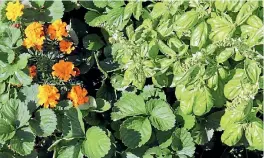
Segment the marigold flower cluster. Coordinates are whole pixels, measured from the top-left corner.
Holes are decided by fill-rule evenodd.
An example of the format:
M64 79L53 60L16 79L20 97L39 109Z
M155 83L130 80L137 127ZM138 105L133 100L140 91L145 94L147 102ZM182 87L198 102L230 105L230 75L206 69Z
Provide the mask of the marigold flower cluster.
M7 19L12 21L16 21L19 16L20 18L23 14L24 5L19 2L19 0L16 0L16 2L8 2L6 9L6 15Z
M46 32L50 39L59 41L59 43L60 51L65 54L71 54L71 52L76 48L73 46L73 42L68 41L62 38L68 36L68 33L66 28L67 24L60 19L58 19L48 26L47 32ZM34 22L27 26L26 30L25 28L25 33L26 37L24 40L23 45L27 48L31 48L33 47L38 50L42 50L42 46L44 42L45 36L43 29L43 25L37 22Z
M25 30L26 39L25 37L23 44L26 48L30 48L33 47L37 49L37 50L41 50L42 48L42 44L43 46L44 40L45 38L42 24L41 24L37 22L34 22L27 26L27 28Z
M58 90L55 86L47 85L41 85L43 86L39 86L38 91L39 89L38 97L39 101L38 103L46 108L50 108L48 107L55 108L58 103L59 98L60 100L60 94ZM76 107L77 107L82 104L86 103L90 100L89 99L87 95L88 94L87 90L78 85L74 86L73 86L71 90L68 94L67 98L71 100L73 102L73 106Z

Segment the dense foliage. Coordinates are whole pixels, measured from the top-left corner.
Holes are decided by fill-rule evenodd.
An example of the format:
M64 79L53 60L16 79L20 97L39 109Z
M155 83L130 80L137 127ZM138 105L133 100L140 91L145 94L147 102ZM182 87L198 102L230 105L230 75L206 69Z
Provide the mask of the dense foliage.
M197 149L210 150L219 143L218 138L222 146L229 146L232 155L240 155L232 151L248 151L256 154L263 150L263 58L263 39L264 33L262 1L220 0L208 0L124 1L99 0L87 1L20 1L2 1L0 8L0 157L31 157L80 158L85 156L91 158L123 157L132 158L171 158L178 157L183 158L201 155Z

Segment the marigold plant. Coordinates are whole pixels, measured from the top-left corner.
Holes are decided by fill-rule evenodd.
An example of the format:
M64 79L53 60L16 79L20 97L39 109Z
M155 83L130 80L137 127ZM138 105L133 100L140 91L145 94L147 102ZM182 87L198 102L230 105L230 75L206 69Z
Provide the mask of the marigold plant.
M87 103L89 99L87 95L88 94L87 90L78 85L75 86L74 85L69 93L68 92L67 99L68 97L71 101L72 100L74 106L76 107L82 104Z
M12 21L16 21L19 16L20 18L23 14L24 5L19 2L19 0L16 0L16 2L8 2L6 9L6 15L7 19Z
M60 19L58 19L48 26L47 33L50 37L50 39L55 40L55 39L59 41L60 41L64 38L62 37L67 37L68 35L68 33L66 29L67 24Z
M37 76L37 67L34 65L33 65L29 67L29 74L31 78L33 78Z
M52 66L52 71L53 69L52 75L59 78L60 79L66 82L67 81L72 77L70 76L75 76L76 74L77 73L73 70L74 68L74 64L72 62L68 62L63 60L60 60L60 61Z
M73 42L70 42L65 40L61 40L59 43L60 51L66 54L70 54L75 48L73 45Z
M46 108L51 107L53 108L56 107L57 104L59 99L60 99L60 95L58 90L55 86L47 85L41 85L40 87L39 85L38 91L39 91L37 96L39 100L38 103Z
M29 24L25 30L26 39L25 37L23 44L26 48L30 48L33 47L37 49L37 50L41 50L42 48L42 46L44 42L45 36L44 37L43 25L38 22L34 22L30 24Z

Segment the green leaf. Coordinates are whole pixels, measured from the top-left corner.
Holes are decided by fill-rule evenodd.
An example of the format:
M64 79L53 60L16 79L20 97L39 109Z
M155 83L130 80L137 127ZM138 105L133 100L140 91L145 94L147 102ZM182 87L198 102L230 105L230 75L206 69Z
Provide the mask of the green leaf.
M12 138L15 134L15 128L7 121L3 118L0 118L0 142L4 142Z
M175 130L172 136L172 144L171 146L173 150L177 152L178 155L185 155L191 157L192 157L195 151L195 145L192 138L190 133L184 129L177 128L179 129Z
M203 145L210 141L212 138L214 133L214 129L208 129L208 128L204 126L204 122L200 123L197 123L193 129L192 129L191 133L195 143L199 145Z
M221 16L217 16L213 18L207 20L207 23L210 24L212 28L212 32L210 33L209 38L215 42L216 41L222 41L224 40L232 37L235 30L235 26L232 22L230 16L229 19L225 18Z
M146 85L143 89L141 94L140 95L145 99L143 100L148 100L152 98L153 99L161 99L165 101L166 101L166 97L165 93L161 90L162 89L156 88L152 85Z
M229 146L233 146L237 144L242 137L243 133L244 133L243 130L243 126L240 124L229 124L229 126L224 132L221 137L222 142L228 145Z
M29 113L28 108L26 104L18 100L14 99L9 99L7 103L3 105L0 113L2 114L5 119L11 123L14 127L18 128L23 126L27 124L29 119L30 119L31 115Z
M29 127L24 127L26 128L22 128L16 131L16 133L12 139L11 138L10 144L10 148L14 151L18 153L23 156L28 155L33 151L35 143L35 135L34 135Z
M108 5L108 1L94 0L93 1L94 5L99 8L103 8L107 6Z
M111 104L107 101L101 98L96 98L96 102L97 106L96 110L93 111L99 112L103 112L107 111L111 108Z
M219 111L212 113L206 117L205 127L209 129L213 129L219 131L221 130L220 126L220 122L222 115L223 117L224 112L223 110L221 111Z
M159 50L164 54L171 57L175 57L176 56L176 52L166 45L163 41L159 40L158 42Z
M90 25L91 24L95 22L93 21L95 18L100 16L100 14L94 11L88 11L85 15L85 17L84 18L86 23Z
M249 144L251 148L256 149L262 151L263 149L263 131L264 133L263 127L263 123L260 119L259 121L254 121L250 123L249 124L245 130L245 135Z
M149 148L145 153L143 156L143 158L157 158L155 157L162 158L172 158L171 151L169 149L165 148L163 149L157 146L155 147Z
M35 113L35 117L31 120L30 121L30 126L33 132L38 136L46 137L50 135L55 131L57 124L57 118L53 110L49 109L40 109Z
M20 97L19 98L24 101L26 102L30 102L31 101L37 104L38 103L38 99L36 94L38 94L38 89L39 85L37 84L33 84L29 86L23 86L22 90L21 88L19 92ZM35 110L34 108L33 110ZM31 112L33 112L32 110Z
M176 116L176 124L180 123L184 126L182 127L188 130L192 129L195 124L195 120L196 120L194 115L190 114L184 114L180 108L178 108L175 110L176 114L175 112Z
M218 63L222 63L228 60L234 53L234 49L232 48L226 48L224 51L220 52L218 56L217 55L216 60Z
M175 22L176 28L174 28L180 31L185 31L192 28L193 27L198 23L198 13L196 11L192 10L185 12L184 14L179 17L180 18L176 20Z
M9 80L9 82L15 85L22 85L27 86L25 85L30 85L32 81L31 77L26 74L22 71L20 70L18 70L14 72L14 76Z
M81 141L77 139L72 139L74 140L61 140L58 142L54 142L57 143L53 145L55 145L55 148L56 158L82 158L83 156L83 154L81 152L82 141Z
M166 131L173 128L175 123L175 116L173 113L173 112L170 107L165 101L156 99L151 99L146 103L146 107L147 111L150 116L149 118L152 125L159 130L164 131Z
M65 112L64 119L63 117L62 124L63 130L62 132L66 139L67 138L83 138L84 136L84 131L85 133L84 127L84 123L82 118L82 114L78 108L75 108L73 107L71 108Z
M258 66L257 62L253 60L247 59L245 61L245 66L244 64L246 74L248 79L254 84L258 82L260 74L261 74L261 70Z
M120 100L117 101L114 106L111 115L111 117L113 121L116 121L129 116L133 116L137 115L146 114L146 109L144 99L140 96L134 95L136 94L128 93L121 97Z
M90 158L102 158L104 157L110 152L111 148L111 141L108 135L109 130L107 132L100 128L100 127L95 126L90 128L89 128L86 133L86 139L83 144L82 149L83 149L83 153Z
M208 35L208 27L206 23L207 22L202 21L204 22L202 22L196 26L197 27L193 30L190 41L190 45L193 47L197 47L197 48L201 49L203 46L207 41L206 42Z
M104 46L104 42L101 39L97 34L90 34L86 36L83 39L83 44L84 48L88 49L89 50L94 50L94 51L98 50Z
M237 25L241 25L244 22L251 16L253 11L256 9L257 9L258 5L258 1L249 1L245 3L241 8L236 18L236 23Z
M164 2L160 2L156 3L153 7L152 12L150 14L153 19L155 19L161 16L168 11L168 8L166 6Z
M120 128L120 137L122 141L126 146L130 148L134 148L139 147L143 145L150 139L152 131L151 126L151 125L148 119L144 117L139 117L139 116L137 117L132 117L128 119L123 122Z
M193 106L195 99L195 92L197 91L193 90L189 90L187 89L183 86L179 86L179 88L177 85L176 90L176 96L180 101L180 108L183 113L184 114L189 115L187 114L192 114L193 110Z
M210 88L204 87L198 90L194 93L195 97L193 107L193 113L198 116L200 116L210 111L214 104L213 102L213 98L211 93L209 89Z
M44 21L47 22L53 22L58 19L62 19L64 12L64 6L62 2L62 0L58 0L54 1L46 1L44 7L49 6L45 11L45 16L46 16Z
M226 98L231 100L235 98L241 94L242 88L242 86L240 82L240 79L233 79L231 80L225 85L224 90L224 94Z
M0 83L0 95L4 93L6 89L6 83L4 82L2 83Z
M158 141L160 149L161 148L166 148L170 146L172 142L172 137L171 137L173 132L172 130L166 131L158 131L157 129L156 133L156 137Z

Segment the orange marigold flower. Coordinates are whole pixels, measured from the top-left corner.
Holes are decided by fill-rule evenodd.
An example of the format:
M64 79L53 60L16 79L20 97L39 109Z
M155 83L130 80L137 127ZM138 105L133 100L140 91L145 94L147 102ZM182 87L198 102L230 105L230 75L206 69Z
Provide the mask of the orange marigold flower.
M67 24L60 19L59 19L55 21L50 25L48 27L47 32L50 37L51 41L52 40L58 39L56 40L61 41L63 36L66 37L68 36L68 34L66 30L66 28Z
M74 64L71 62L65 62L64 60L60 60L59 63L54 64L52 68L54 71L53 70L52 75L57 77L65 81L66 82L70 79L71 75L74 76L76 75L75 71L73 70L74 68Z
M87 95L88 94L87 90L77 85L75 86L73 86L71 90L68 94L67 99L68 97L71 101L72 100L74 107L76 107L87 102L88 102L89 99Z
M31 78L32 78L36 77L37 73L37 68L34 64L33 66L30 66L29 69L29 74Z
M10 2L7 4L6 11L6 15L7 19L12 21L16 21L17 18L22 16L23 14L22 10L24 9L24 5L22 4L20 4L19 0L16 0L15 4L14 2Z
M76 48L72 46L73 44L73 42L70 42L63 40L62 41L61 40L59 44L60 48L60 51L66 54L69 54Z
M76 67L72 70L75 71L75 76L79 76L80 75L80 71L79 68Z
M38 50L41 50L42 48L42 46L44 42L45 36L44 38L44 33L42 24L41 24L37 22L34 22L27 26L27 28L25 30L26 39L24 39L23 45L27 47L28 48L34 47L35 48Z
M59 95L58 90L55 86L47 85L41 85L43 86L39 86L38 91L39 89L39 92L37 96L39 100L39 104L44 106L46 108L51 107L53 107L51 108L56 107L57 104L60 97L60 93Z

